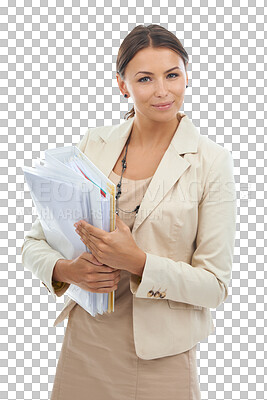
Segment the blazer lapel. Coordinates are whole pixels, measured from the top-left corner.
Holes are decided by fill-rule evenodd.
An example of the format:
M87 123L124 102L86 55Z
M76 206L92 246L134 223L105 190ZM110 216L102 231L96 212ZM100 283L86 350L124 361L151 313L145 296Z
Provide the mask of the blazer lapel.
M139 211L135 219L132 231L132 235L150 214L191 164L188 160L184 159L181 155L188 153L196 153L198 148L199 132L186 114L181 120L175 133L151 180L140 205ZM130 133L135 117L133 117L121 124L111 127L103 127L103 129L99 130L98 135L103 139L103 146L100 146L99 153L95 148L90 158L107 177L112 170L125 145L127 139Z
M104 175L108 177L112 170L124 147L131 130L134 118L132 118L119 125L111 126L105 126L96 129L96 133L101 137L102 141L101 145L99 147L99 141L97 137L97 144L98 145L94 146L93 141L91 146L87 149L89 158L93 161L96 166L102 171Z

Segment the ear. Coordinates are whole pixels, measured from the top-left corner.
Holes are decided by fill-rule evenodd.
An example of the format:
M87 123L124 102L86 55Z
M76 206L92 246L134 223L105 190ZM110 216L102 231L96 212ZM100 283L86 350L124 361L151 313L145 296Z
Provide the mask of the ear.
M121 77L117 72L116 74L117 82L121 93L123 94L124 93L127 91L127 88L125 83Z
M188 75L187 71L185 71L186 77L186 85L188 85Z

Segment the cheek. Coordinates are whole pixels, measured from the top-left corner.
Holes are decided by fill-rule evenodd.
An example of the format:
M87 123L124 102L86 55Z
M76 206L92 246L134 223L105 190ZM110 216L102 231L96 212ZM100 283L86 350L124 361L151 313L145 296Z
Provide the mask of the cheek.
M184 95L185 91L185 85L186 87L185 81L181 79L182 80L178 79L180 80L174 85L173 84L172 91L175 95L180 97Z
M151 95L153 94L153 90L152 86L153 86L150 82L150 84L143 83L143 84L140 83L133 88L132 96L133 100L137 103L143 103L150 102Z

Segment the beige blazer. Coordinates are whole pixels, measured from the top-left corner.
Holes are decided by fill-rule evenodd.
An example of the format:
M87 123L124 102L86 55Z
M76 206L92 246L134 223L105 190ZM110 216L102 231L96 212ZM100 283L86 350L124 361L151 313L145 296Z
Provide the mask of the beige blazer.
M233 161L230 151L201 134L186 114L182 119L169 146L160 162L144 196L132 230L133 237L137 244L146 254L146 261L142 277L131 274L130 289L133 295L133 324L136 353L142 359L153 359L176 354L186 351L213 332L214 328L210 308L217 308L228 297L228 287L231 277L236 225L236 193L233 172ZM78 146L97 166L106 176L110 174L124 146L131 129L134 117L115 126L104 126L88 129ZM69 285L55 293L52 283L53 268L57 260L64 257L50 247L46 241L38 217L30 232L26 235L22 251L22 264L40 279L55 299L66 291ZM68 297L62 310L54 323L54 327L66 318L76 302ZM147 297L151 290L162 292L161 297Z

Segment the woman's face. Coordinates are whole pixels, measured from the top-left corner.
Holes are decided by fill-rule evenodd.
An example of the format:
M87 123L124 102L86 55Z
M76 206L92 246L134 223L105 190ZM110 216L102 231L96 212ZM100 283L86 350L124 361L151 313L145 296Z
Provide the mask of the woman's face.
M167 48L149 48L141 49L128 64L125 73L125 80L123 81L117 72L117 80L122 94L126 93L132 97L136 114L140 113L144 116L152 120L160 122L173 120L183 104L186 86L188 82L188 77L182 58L175 52ZM169 103L173 103L170 107L161 109L154 106L163 103Z

